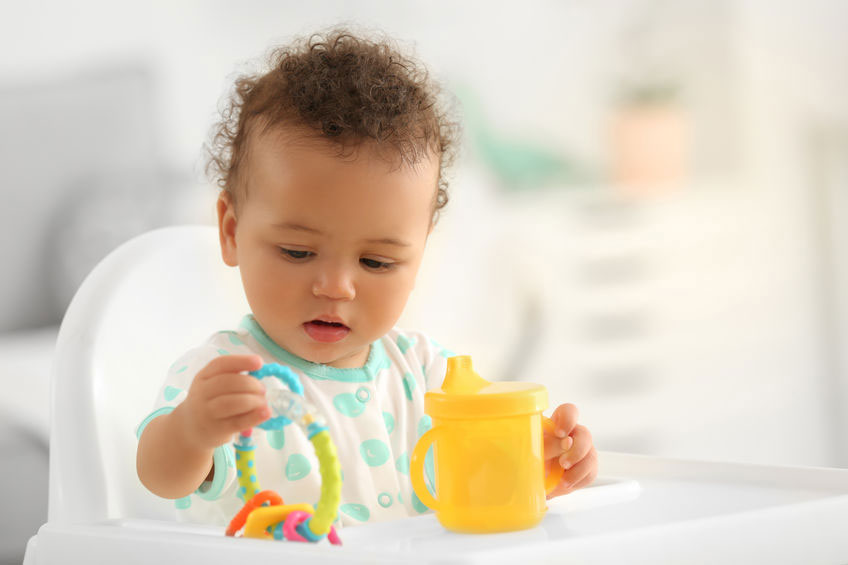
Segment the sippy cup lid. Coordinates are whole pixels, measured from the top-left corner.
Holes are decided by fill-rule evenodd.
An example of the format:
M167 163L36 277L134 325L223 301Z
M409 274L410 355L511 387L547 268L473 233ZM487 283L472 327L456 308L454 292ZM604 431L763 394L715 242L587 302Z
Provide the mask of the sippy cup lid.
M449 357L446 375L440 391L430 391L425 394L425 412L431 416L452 419L460 419L484 417L502 417L541 412L548 406L547 391L544 386L532 383L507 381L501 382L490 382L479 376L473 369L470 355Z

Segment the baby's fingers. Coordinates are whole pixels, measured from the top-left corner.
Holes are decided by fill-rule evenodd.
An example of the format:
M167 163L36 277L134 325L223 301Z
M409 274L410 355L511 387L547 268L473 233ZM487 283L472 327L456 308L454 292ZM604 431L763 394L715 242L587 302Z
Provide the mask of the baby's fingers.
M571 434L577 422L578 415L578 411L575 405L568 403L558 406L550 416L555 428L553 433L544 432L544 456L545 460L560 456L572 447L573 441Z
M574 440L572 444L559 459L559 463L564 469L568 469L585 458L593 446L592 438L588 429L582 425L576 425L570 437Z
M588 454L584 458L574 465L563 474L560 484L551 492L546 496L549 498L559 496L587 486L593 482L597 475L598 471L598 457L595 449L591 448Z
M247 413L236 416L231 418L226 421L228 429L234 432L240 431L252 428L257 426L266 420L271 416L271 410L266 406Z
M213 359L204 368L199 371L195 377L196 380L209 378L222 373L237 373L247 371L254 371L262 368L262 358L257 355L223 355Z
M202 396L211 399L220 396L235 394L253 394L259 396L264 397L265 393L265 386L260 380L248 375L240 373L221 373L205 379L198 384L198 389L202 391L197 393Z
M570 403L565 403L557 407L552 414L551 419L554 423L557 429L562 431L562 437L570 435L578 420L578 411L575 405Z
M248 393L238 393L218 396L210 400L207 405L210 412L214 419L221 420L229 419L235 416L239 416L263 408L268 410L264 396Z
M546 461L563 455L567 450L571 448L573 442L573 438L569 436L562 438L556 436L544 434L544 458Z

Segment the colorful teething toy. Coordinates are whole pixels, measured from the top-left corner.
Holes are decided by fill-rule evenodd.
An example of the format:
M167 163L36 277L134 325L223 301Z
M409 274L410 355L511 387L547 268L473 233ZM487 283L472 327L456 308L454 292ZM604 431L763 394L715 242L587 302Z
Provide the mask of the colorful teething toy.
M292 423L298 424L312 443L319 463L322 480L321 497L315 508L310 504L284 504L282 498L274 491L261 491L255 470L254 445L251 429L243 431L234 443L240 495L246 503L229 524L225 535L234 536L241 530L244 537L317 542L326 536L332 544L341 545L341 541L331 524L337 515L342 484L336 450L324 421L303 397L303 387L297 375L287 367L272 362L249 374L263 381L272 416L258 427L267 430L279 430Z

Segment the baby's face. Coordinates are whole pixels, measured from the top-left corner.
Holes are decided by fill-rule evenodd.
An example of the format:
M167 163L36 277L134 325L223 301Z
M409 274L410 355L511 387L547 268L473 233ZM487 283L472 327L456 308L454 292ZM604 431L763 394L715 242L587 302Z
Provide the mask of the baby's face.
M310 361L338 367L360 367L367 361L370 344L390 330L401 314L411 292L429 234L438 173L438 160L432 157L415 168L392 166L365 146L352 158L339 158L325 141L287 138L271 133L252 139L244 180L246 187L237 210L223 193L217 205L223 258L229 266L239 265L246 296L255 319L275 342L288 351Z

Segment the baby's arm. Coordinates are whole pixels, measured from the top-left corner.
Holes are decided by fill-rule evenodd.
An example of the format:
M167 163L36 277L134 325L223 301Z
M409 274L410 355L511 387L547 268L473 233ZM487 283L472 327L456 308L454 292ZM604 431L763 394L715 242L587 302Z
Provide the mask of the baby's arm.
M262 366L261 357L254 355L226 355L214 359L196 374L184 401L171 412L153 419L145 428L139 440L137 452L137 471L139 478L146 488L158 496L171 499L181 498L195 491L211 475L214 448L230 441L234 433L258 425L270 416L262 383L243 372L257 370Z

